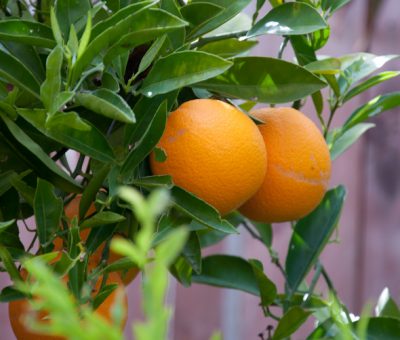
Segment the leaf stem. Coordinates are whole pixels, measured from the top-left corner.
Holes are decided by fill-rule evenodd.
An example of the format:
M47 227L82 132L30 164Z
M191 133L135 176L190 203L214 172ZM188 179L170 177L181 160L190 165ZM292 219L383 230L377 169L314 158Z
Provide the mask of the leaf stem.
M313 293L316 285L321 275L322 270L322 266L320 262L318 261L315 267L315 272L311 282L308 290L306 299L303 300L302 305L304 307L306 303Z
M330 128L332 121L334 117L335 113L339 106L339 102L340 101L336 100L334 105L331 110L327 123L324 129L324 137L326 138Z
M247 32L248 31L240 31L238 32L230 33L213 36L210 37L200 38L196 41L192 42L190 47L193 49L193 48L197 48L206 45L206 44L211 42L223 40L231 38L242 38L246 36Z
M286 35L280 46L278 54L278 59L282 59L283 55L283 53L289 41L289 39Z

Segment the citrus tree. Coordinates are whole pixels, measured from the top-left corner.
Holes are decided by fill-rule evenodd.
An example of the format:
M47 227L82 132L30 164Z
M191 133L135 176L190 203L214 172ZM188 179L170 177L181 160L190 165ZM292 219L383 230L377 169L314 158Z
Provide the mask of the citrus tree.
M347 190L342 186L329 188L332 162L374 125L365 121L400 104L400 92L379 95L347 115L344 125L331 127L336 111L360 93L400 74L395 71L375 72L394 57L360 53L324 58L317 54L330 38L329 18L350 0L305 0L299 1L257 0L252 17L243 14L251 0L133 1L129 0L79 1L0 1L0 270L8 272L13 284L1 290L0 301L9 304L11 325L18 339L106 339L120 339L126 320L126 295L123 288L142 271L144 321L133 326L136 339L166 339L171 310L163 304L170 272L184 286L198 283L236 289L258 296L267 323L276 325L260 336L277 340L289 337L310 317L317 321L309 339L330 338L395 338L400 328L400 313L394 301L385 292L374 315L353 316L341 301L319 257L336 228ZM264 245L266 253L281 272L285 283L281 288L266 276L261 261L222 254L202 257L202 249L234 234L247 232ZM281 259L273 248L272 222L290 221L293 229L285 259ZM281 35L282 43L275 56L248 56L260 35ZM311 102L318 127L300 111L307 100ZM323 296L314 290L319 281L325 281L329 293ZM18 226L32 237L29 245L22 244ZM285 48L293 49L296 60L282 60ZM268 7L266 15L258 13Z

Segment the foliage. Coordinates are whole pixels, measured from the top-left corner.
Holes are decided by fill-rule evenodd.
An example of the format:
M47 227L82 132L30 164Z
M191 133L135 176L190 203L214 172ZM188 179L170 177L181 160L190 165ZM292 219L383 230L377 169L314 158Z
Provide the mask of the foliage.
M350 0L319 1L313 0L292 1L270 0L270 10L261 18L260 11L268 6L267 1L258 1L252 19L242 13L251 0L133 1L31 1L0 1L0 269L8 272L14 283L1 292L0 301L8 302L31 294L42 297L43 303L32 306L49 312L53 323L42 332L66 335L71 338L96 339L105 334L111 339L123 337L117 325L104 324L86 304L87 282L101 274L137 266L142 270L145 322L135 323L133 331L137 339L165 339L172 310L164 306L169 271L184 286L199 283L237 289L260 297L260 305L266 317L278 321L272 340L291 336L309 317L317 320L316 327L308 338L340 338L345 334L349 339L395 337L400 327L399 309L386 289L381 297L374 318L365 312L358 320L341 302L320 258L337 226L347 190L341 186L331 189L314 212L294 224L284 266L272 245L272 226L250 222L238 213L223 217L210 205L175 185L169 176L152 176L148 164L148 156L153 149L159 158L168 157L155 147L163 133L168 114L181 103L190 99L214 97L226 100L246 112L257 103L278 104L289 103L298 108L311 99L334 160L373 126L367 119L400 105L399 92L379 95L351 113L343 125L331 128L337 109L370 88L399 75L397 71L375 72L398 56L358 53L330 58L319 56L316 52L325 45L330 35L329 18ZM265 275L261 261L220 254L202 258L202 248L245 230L265 245L265 250L285 278L284 291ZM277 57L248 55L260 35L280 35L283 41ZM32 215L36 223L30 247L24 249L17 227ZM77 194L82 194L78 216L69 221L62 209ZM88 269L89 257L104 247L101 264L91 273ZM17 267L21 263L36 280L31 289L23 282ZM112 240L110 249L124 256L116 262L107 266L111 240L114 234L124 235L126 240ZM60 237L66 246L61 258L53 264L54 241ZM323 298L314 291L320 278L326 283L330 294ZM296 56L296 62L283 60L284 51L290 45ZM68 275L71 294L62 286L59 276ZM85 216L92 202L96 204L96 213ZM80 238L85 228L91 232L86 240ZM271 307L280 307L279 316L271 312ZM75 304L80 306L80 318L75 312ZM113 291L105 289L100 300ZM71 160L71 152L77 156L77 163ZM116 305L115 316L123 313ZM37 239L39 250L33 251ZM68 315L68 328L63 320ZM212 339L221 338L216 332Z

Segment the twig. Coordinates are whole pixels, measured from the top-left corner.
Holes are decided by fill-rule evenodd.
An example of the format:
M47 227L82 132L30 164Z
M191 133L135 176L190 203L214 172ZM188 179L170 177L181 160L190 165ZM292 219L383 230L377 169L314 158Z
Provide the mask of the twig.
M278 54L278 59L282 59L283 53L289 41L289 38L287 37L286 36L280 46Z
M322 269L321 263L319 262L318 261L315 267L315 272L308 290L306 294L307 294L307 298L303 300L302 305L303 306L305 306L306 303L310 297L313 293L316 285L320 277Z

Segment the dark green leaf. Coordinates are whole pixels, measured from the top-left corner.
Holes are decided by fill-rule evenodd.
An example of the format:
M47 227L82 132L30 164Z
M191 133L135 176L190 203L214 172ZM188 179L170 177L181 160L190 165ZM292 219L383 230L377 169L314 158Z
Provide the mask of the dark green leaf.
M25 109L19 109L18 112L23 118L44 134L55 140L81 152L98 160L104 162L112 162L114 159L114 154L106 139L99 130L87 121L83 121L75 112L59 112L54 115L46 127L46 110L34 109L35 110ZM89 128L82 128L86 126Z
M296 223L289 246L288 254L286 260L286 270L288 283L292 291L296 291L299 285L305 277L317 259L320 253L327 243L338 222L345 195L345 190L343 186L339 186L327 192L323 200L315 210L307 216Z
M173 184L171 176L167 175L158 175L154 176L150 176L146 177L136 178L131 181L131 184L148 189L159 188L161 187L169 189L173 187Z
M217 211L211 206L205 202L194 195L175 185L171 190L172 200L175 207L182 211L186 214L202 224L212 229L220 231L226 233L237 233L237 230L227 221L221 218Z
M276 7L271 10L248 32L247 36L252 37L264 34L275 34L288 36L289 35L300 35L314 32L327 27L327 24L316 9L304 3L298 2L289 2Z
M118 284L114 283L116 284L110 284L103 287L100 291L95 297L93 303L93 309L96 310L105 300L108 296L118 288Z
M76 96L78 103L94 112L109 118L117 120L126 123L135 123L135 118L134 114L129 106L122 97L115 93L107 89L103 88L102 89L96 90L92 92L82 92L77 94Z
M80 229L94 228L100 226L104 225L113 224L124 221L126 218L123 216L119 214L115 213L111 211L102 211L87 219L82 223L80 225Z
M381 340L383 339L388 340L396 340L399 338L400 330L400 321L399 319L383 317L371 317L368 323L367 331L367 335L366 340Z
M315 52L316 51L320 49L325 46L329 39L330 35L330 30L329 26L325 28L314 32L309 35L309 43Z
M201 274L193 274L192 279L193 282L244 291L257 296L259 295L259 289L256 277L255 276L252 267L249 262L240 257L224 255L214 255L203 258Z
M2 222L0 222L0 234L15 223L16 220L15 219L11 220Z
M393 92L384 95L380 95L371 100L367 103L361 106L352 113L343 126L343 130L347 130L356 125L364 121L369 118L373 117L383 112L394 108L400 106L400 92Z
M126 177L132 176L134 170L143 159L149 154L158 142L162 135L164 131L166 123L167 115L167 106L165 100L159 107L154 117L148 126L142 138L136 147L131 150L124 162L121 169L121 174Z
M392 78L398 76L400 72L394 71L386 71L388 72L383 72L377 75L370 78L356 86L355 86L350 90L347 92L343 100L343 102L345 102L349 100L372 87Z
M54 191L54 187L46 181L38 178L36 191L33 204L35 214L36 226L40 245L45 248L48 246L48 242L53 239L55 233L58 229L61 222L61 218L63 209L63 204L62 199L55 196Z
M188 287L191 285L192 279L192 268L191 266L183 256L180 256L170 268L171 273L184 287Z
M210 2L192 2L181 8L181 13L184 19L189 22L192 29L203 24L210 19L215 16L223 10L223 7L222 7Z
M274 301L276 297L277 293L277 289L274 283L264 274L262 266L257 260L248 260L251 265L258 284L259 289L260 293L261 301L262 306L267 306L271 305Z
M154 65L146 78L140 91L142 93L149 97L169 92L173 90L205 80L216 76L227 70L233 64L221 58L204 52L196 51L183 51L174 53L166 57L159 59Z
M322 0L321 3L321 7L324 11L328 11L332 14L339 9L351 1L352 0Z
M4 287L0 294L0 303L5 303L9 302L26 298L26 296L18 290L11 286Z
M88 12L91 8L91 1L87 0L60 0L55 2L55 9L58 21L60 28L63 33L65 38L69 36L69 32L71 25L74 25L77 32L79 32L86 22L86 17Z
M275 331L273 335L272 340L277 340L284 339L288 337L296 331L307 319L311 313L302 309L302 308L296 306L289 309L279 322Z
M0 41L10 41L48 48L52 48L55 46L55 42L53 36L52 30L47 26L37 22L24 20L20 19L9 19L0 21Z
M202 270L202 266L201 249L199 239L196 232L192 231L188 240L183 250L182 254L183 256L191 266L193 269L195 273L200 274Z
M388 288L386 287L382 292L378 300L377 305L375 309L376 315L380 317L388 317L400 319L400 310L393 298L391 296Z
M272 245L273 233L271 224L258 222L253 221L252 224L257 230L267 248L270 248Z
M300 66L278 59L263 57L242 57L234 59L234 64L228 71L217 77L202 82L196 85L196 87L201 87L206 89L228 97L272 103L284 103L300 99L313 93L326 86L326 84L310 72Z
M29 205L33 206L33 202L35 193L35 189L30 186L25 182L21 179L23 178L25 174L22 174L18 175L15 173L13 174L15 175L10 178L10 182L15 189L16 189ZM29 172L31 171L26 171Z
M226 233L215 230L211 230L207 229L206 230L202 230L198 231L198 235L201 247L201 248L205 248L216 244L223 240L226 237L230 235Z
M334 141L330 148L331 159L334 160L345 151L352 145L367 131L375 126L375 124L369 123L360 123L355 125L349 129L347 129L336 139Z
M231 38L232 39L218 40L220 41L211 42L199 48L199 50L205 52L217 55L223 58L229 58L242 55L252 49L256 45L258 44L258 41L252 40L242 40Z

